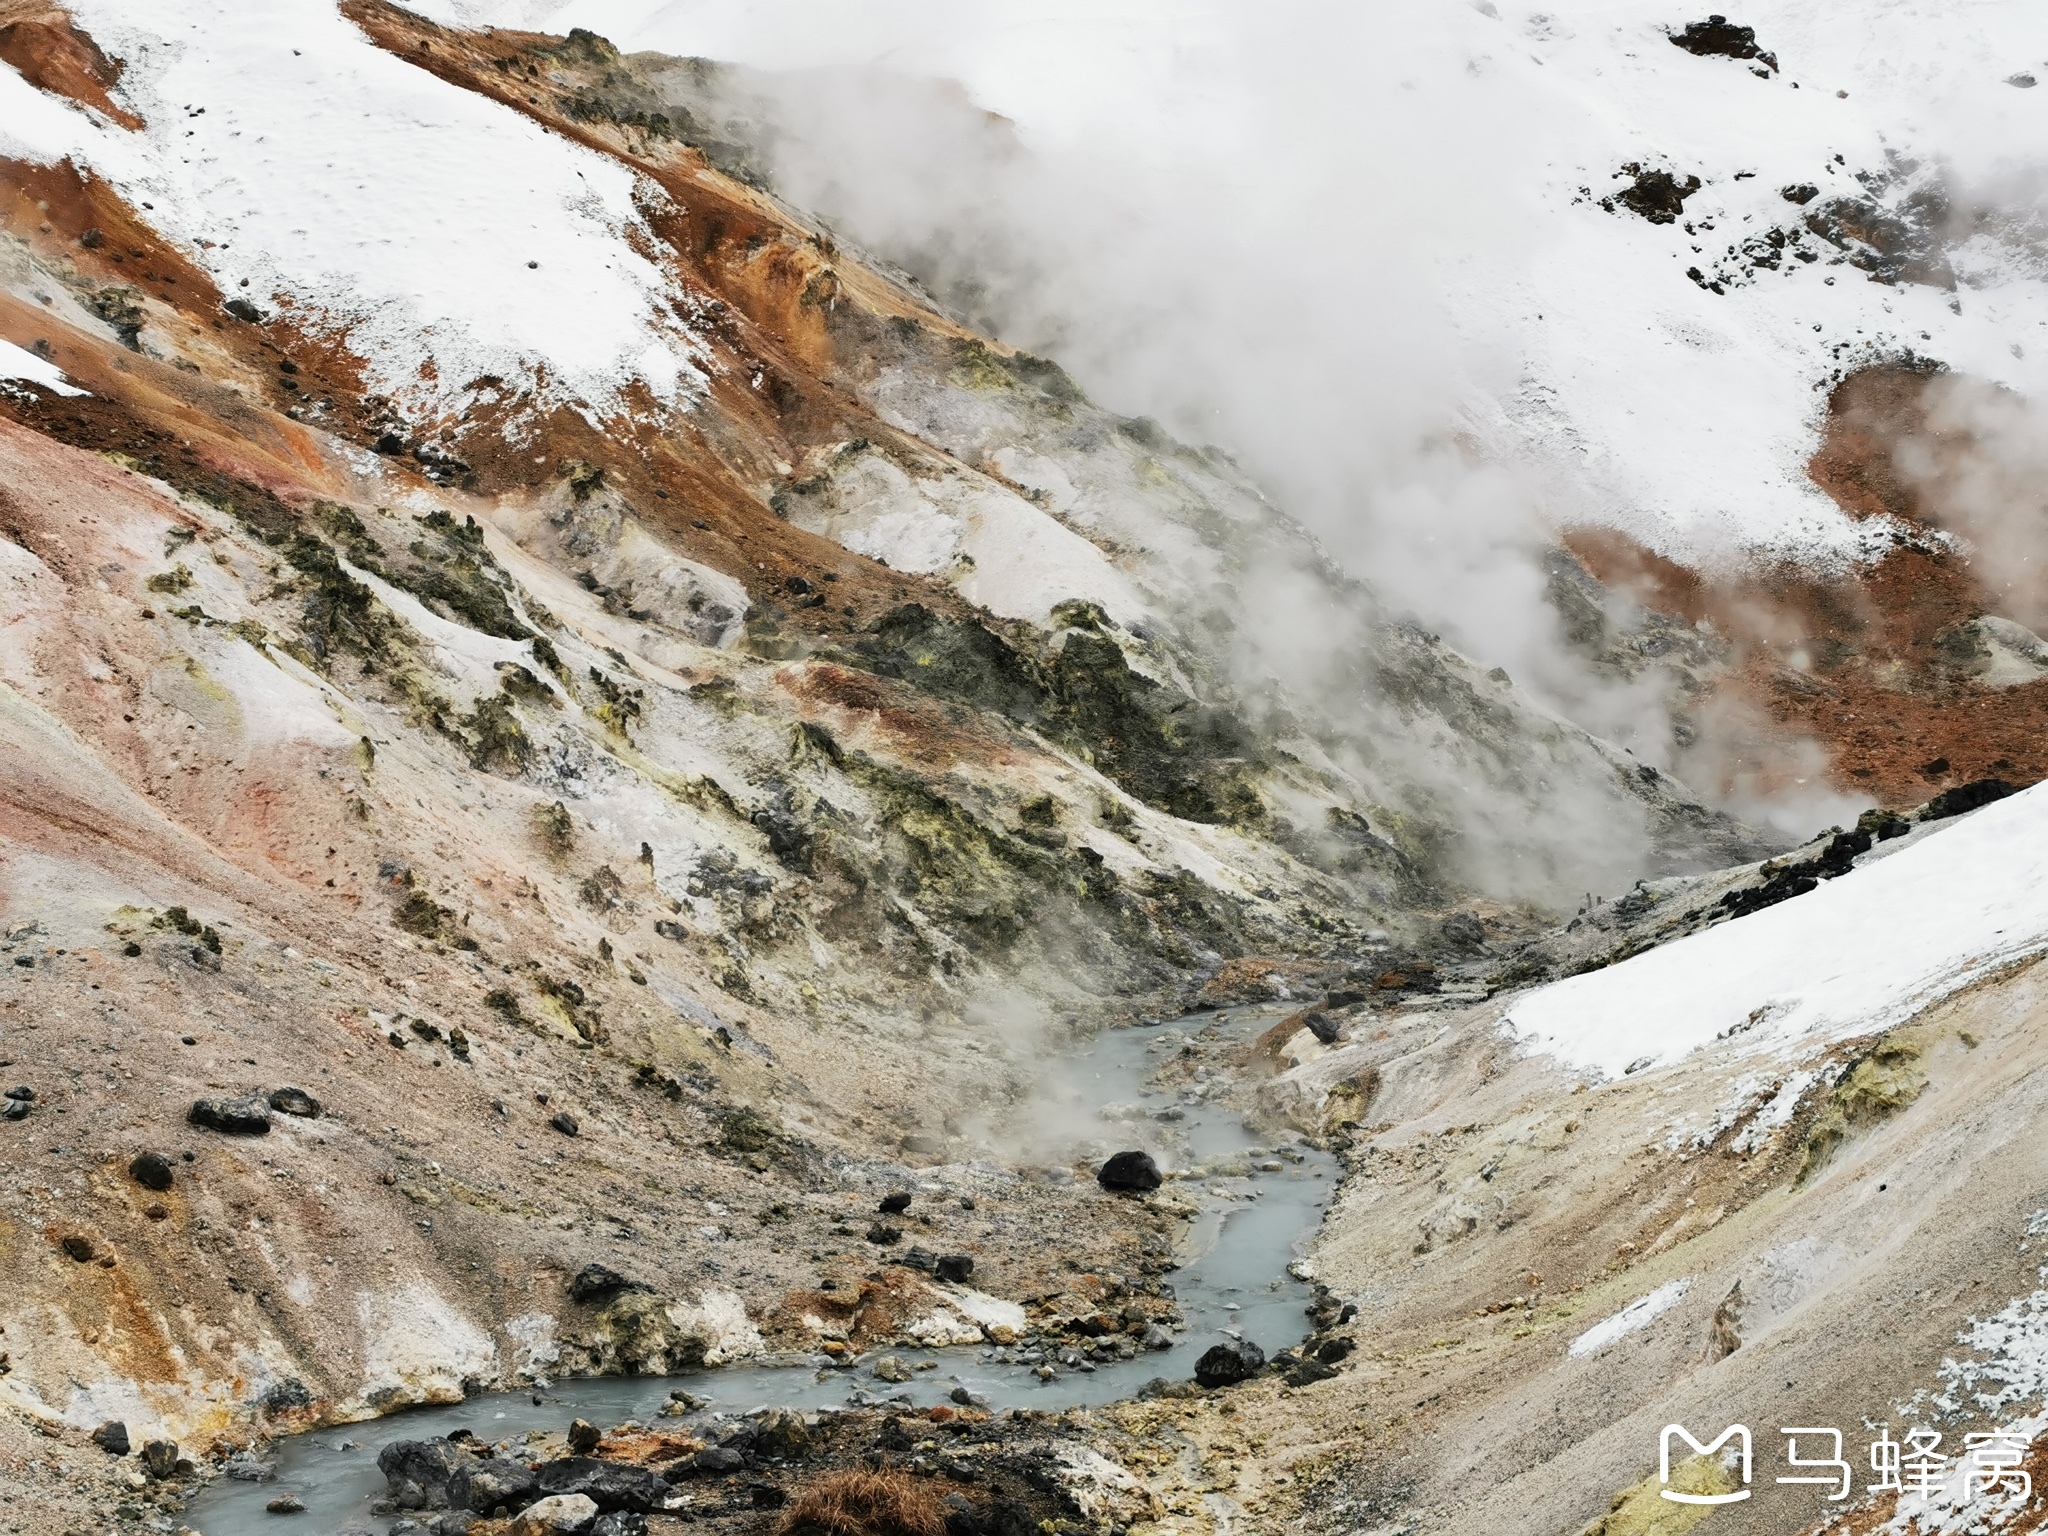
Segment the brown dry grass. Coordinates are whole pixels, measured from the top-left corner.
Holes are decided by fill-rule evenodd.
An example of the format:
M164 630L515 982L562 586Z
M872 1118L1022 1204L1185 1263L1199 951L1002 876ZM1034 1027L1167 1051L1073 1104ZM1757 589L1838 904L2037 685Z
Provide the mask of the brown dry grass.
M805 1485L791 1502L778 1527L779 1536L820 1533L824 1536L944 1536L945 1518L939 1499L928 1483L905 1472L887 1467L877 1471L844 1471L823 1476Z

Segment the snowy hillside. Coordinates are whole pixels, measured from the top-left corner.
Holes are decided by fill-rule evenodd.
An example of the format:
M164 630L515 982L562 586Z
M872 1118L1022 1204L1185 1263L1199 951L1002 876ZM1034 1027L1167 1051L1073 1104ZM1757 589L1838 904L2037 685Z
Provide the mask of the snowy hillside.
M78 22L125 64L121 92L146 125L134 132L36 90L12 70L0 70L0 153L49 162L64 158L100 173L215 280L223 293L348 347L367 363L370 385L425 416L460 412L490 375L510 394L531 389L540 405L581 400L593 414L616 412L632 383L658 401L681 402L702 387L680 293L652 259L638 199L661 195L626 168L391 56L324 0L219 0L167 8L111 1L76 7Z
M1516 1002L1502 1021L1511 1037L1574 1068L1607 1077L1672 1063L1713 1044L1722 1058L1814 1048L1840 1038L1884 1032L1971 983L2048 949L2048 791L2039 786L1977 811L1961 823L1936 823L1912 840L1803 895L1607 967L1537 990Z

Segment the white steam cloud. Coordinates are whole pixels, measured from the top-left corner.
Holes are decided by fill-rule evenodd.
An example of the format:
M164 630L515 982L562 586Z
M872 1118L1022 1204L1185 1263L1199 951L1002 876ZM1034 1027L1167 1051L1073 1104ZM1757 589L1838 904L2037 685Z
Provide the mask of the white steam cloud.
M1809 832L1809 817L1854 810L1824 789L1818 748L1791 797L1713 767L1757 743L1757 720L1686 751L1674 743L1666 684L1594 673L1565 641L1542 566L1559 527L1606 523L1694 565L1765 555L1850 559L1865 536L1805 479L1826 380L1844 352L1910 344L2000 386L2048 395L2048 332L2031 355L2010 336L2048 323L2048 284L2009 248L1978 251L1967 306L1930 287L1872 285L1852 268L1784 262L1713 294L1682 276L1751 233L1800 225L1778 187L1810 181L1828 196L1861 194L1856 173L1911 157L1951 164L1980 185L2039 186L2015 71L2048 59L2043 7L1991 0L1962 21L1888 13L1848 29L1822 0L1757 0L1746 15L1783 70L1678 52L1667 34L1707 9L1641 0L1540 11L1490 0L1228 6L1193 0L893 0L857 7L708 0L438 0L446 20L599 30L622 47L742 62L726 99L783 195L865 249L906 266L968 321L1059 362L1102 404L1228 451L1394 612L1413 616L1557 711L1662 769L1699 772L1743 814ZM1366 616L1303 605L1282 571L1243 592L1248 666L1308 683ZM1702 177L1684 229L1598 208L1635 161ZM1998 499L1990 486L1959 489L1954 516L1993 558L2036 559L1971 507Z

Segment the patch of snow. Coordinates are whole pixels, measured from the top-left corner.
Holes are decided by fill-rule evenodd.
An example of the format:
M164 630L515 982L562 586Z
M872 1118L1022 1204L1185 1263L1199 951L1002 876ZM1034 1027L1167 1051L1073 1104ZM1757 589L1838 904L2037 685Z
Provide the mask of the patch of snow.
M1676 1305L1691 1290L1691 1278L1683 1278L1665 1284L1582 1333L1568 1347L1569 1358L1585 1358L1641 1329Z
M495 374L543 405L572 403L599 417L620 409L621 391L635 379L670 404L693 399L703 383L693 339L675 309L683 294L634 244L652 240L640 208L661 193L623 166L379 49L328 0L197 0L170 8L126 0L80 0L72 14L125 68L120 93L147 123L135 134L42 96L9 69L0 72L0 149L47 163L67 157L99 173L230 296L338 336L367 362L367 383L425 416L460 408L474 380Z
M4 340L0 340L0 386L9 381L20 381L34 384L61 396L74 397L86 395L87 391L71 384L59 368L34 353Z
M1646 952L1613 966L1537 989L1513 1004L1501 1022L1510 1037L1571 1067L1614 1079L1634 1065L1663 1066L1719 1041L1730 1054L1881 1031L2014 960L2048 948L2048 788L2035 787L1959 819L1898 854L1820 885L1815 891Z
M1102 550L1011 490L981 476L914 477L880 454L869 453L837 475L826 505L806 505L808 498L797 498L788 515L794 524L902 571L946 576L967 598L1003 616L1044 624L1056 604L1074 598L1092 599L1125 624L1141 622L1151 610L1131 583Z

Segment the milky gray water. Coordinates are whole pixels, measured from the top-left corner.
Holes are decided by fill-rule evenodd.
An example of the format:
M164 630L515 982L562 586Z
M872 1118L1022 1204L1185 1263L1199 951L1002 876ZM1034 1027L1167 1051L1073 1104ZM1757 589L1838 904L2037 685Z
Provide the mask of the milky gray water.
M269 1450L277 1480L260 1484L223 1479L194 1495L185 1519L204 1536L248 1536L280 1529L263 1505L287 1489L308 1506L292 1527L337 1533L381 1531L390 1519L370 1514L371 1503L387 1491L375 1459L382 1445L468 1429L485 1441L516 1440L530 1430L560 1431L575 1417L606 1427L632 1418L652 1424L672 1390L683 1389L708 1404L673 1426L702 1427L770 1405L820 1411L874 1405L933 1407L962 1385L997 1410L1018 1406L1047 1411L1098 1405L1133 1396L1150 1379L1186 1380L1201 1352L1235 1334L1272 1353L1304 1338L1311 1291L1288 1268L1316 1227L1337 1176L1337 1161L1326 1152L1253 1134L1237 1115L1190 1092L1158 1092L1151 1071L1186 1039L1210 1030L1240 1040L1272 1024L1280 1010L1262 1007L1104 1032L1070 1058L1070 1080L1083 1112L1093 1112L1101 1141L1137 1145L1128 1117L1131 1105L1150 1114L1178 1109L1175 1152L1161 1163L1184 1174L1173 1187L1199 1204L1181 1268L1166 1277L1186 1325L1172 1348L1083 1369L1060 1363L1058 1349L1047 1349L1055 1378L1041 1382L1016 1348L888 1349L915 1371L913 1380L899 1385L881 1383L861 1363L834 1369L822 1354L795 1364L723 1367L683 1376L563 1380L540 1392L487 1393L454 1405L407 1410L382 1419L314 1431L280 1441Z

